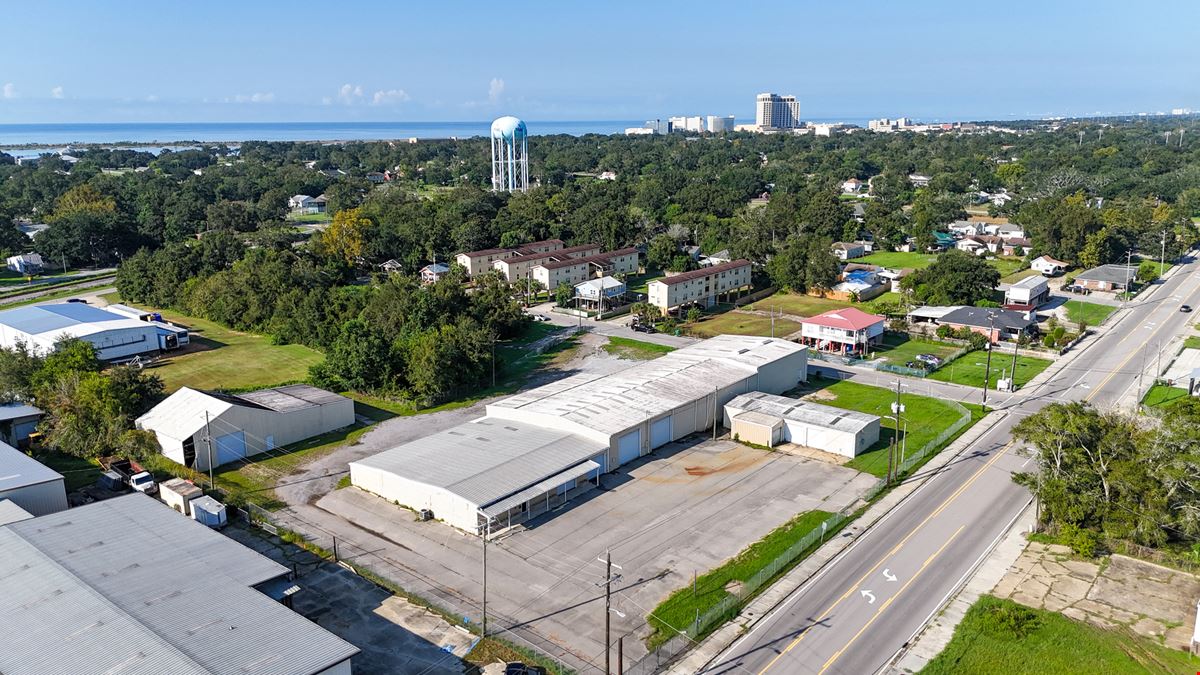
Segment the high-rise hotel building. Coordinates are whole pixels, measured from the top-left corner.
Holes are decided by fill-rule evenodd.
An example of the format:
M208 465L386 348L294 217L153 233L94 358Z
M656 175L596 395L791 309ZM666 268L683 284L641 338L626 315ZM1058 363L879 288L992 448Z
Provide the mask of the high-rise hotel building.
M761 93L756 96L756 125L761 129L793 129L801 127L799 106L799 102L795 96L782 96L771 93Z

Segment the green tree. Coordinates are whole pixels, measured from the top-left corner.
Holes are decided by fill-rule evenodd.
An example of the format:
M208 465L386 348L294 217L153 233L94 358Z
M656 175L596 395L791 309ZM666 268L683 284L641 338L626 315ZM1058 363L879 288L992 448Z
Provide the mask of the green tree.
M564 282L558 285L555 291L556 304L560 307L569 307L572 303L575 297L574 287Z
M654 237L650 242L647 250L646 259L649 266L662 270L672 269L675 257L679 255L679 248L675 240L667 234L661 234Z
M928 268L914 272L901 280L902 288L911 292L916 300L933 305L971 305L979 301L990 299L1000 278L999 272L985 261L955 248L940 255Z

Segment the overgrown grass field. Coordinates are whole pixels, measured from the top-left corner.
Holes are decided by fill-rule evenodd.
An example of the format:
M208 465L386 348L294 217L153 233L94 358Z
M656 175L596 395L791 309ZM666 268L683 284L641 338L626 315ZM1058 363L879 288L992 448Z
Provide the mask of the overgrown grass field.
M929 379L975 387L982 387L984 381L987 359L987 352L980 350L965 355L928 375ZM1050 365L1051 360L1017 354L1015 384L1018 389L1026 384ZM1014 368L1011 348L1004 347L996 350L992 356L988 386L989 390L995 390L997 381L1001 377L1008 377Z
M691 333L699 337L711 337L716 335L727 334L766 336L772 336L772 318L736 312L728 312L723 314L708 317L695 324L688 324L688 328ZM776 318L774 322L774 337L782 337L800 330L800 324L791 320Z
M1087 302L1070 298L1065 305L1068 320L1077 324L1083 322L1090 326L1095 326L1100 324L1118 308L1113 306Z

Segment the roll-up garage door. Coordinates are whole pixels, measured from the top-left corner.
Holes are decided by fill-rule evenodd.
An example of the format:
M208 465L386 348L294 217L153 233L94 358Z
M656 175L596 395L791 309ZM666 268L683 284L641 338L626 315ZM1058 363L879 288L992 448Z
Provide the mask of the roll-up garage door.
M639 458L641 445L640 438L640 429L621 436L618 440L618 460L619 464L624 464Z
M652 422L650 429L650 445L651 449L657 448L663 446L671 441L671 416L668 416L656 421Z
M244 434L241 430L237 432L216 437L215 444L216 465L221 465L243 459L246 455L246 448Z

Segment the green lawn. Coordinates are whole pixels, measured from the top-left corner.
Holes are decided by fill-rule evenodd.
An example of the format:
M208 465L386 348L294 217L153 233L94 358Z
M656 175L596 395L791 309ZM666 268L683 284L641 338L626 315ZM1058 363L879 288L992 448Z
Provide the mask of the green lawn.
M285 217L289 221L294 222L316 224L320 223L331 222L331 213L300 214L294 213L290 213Z
M103 472L96 463L90 460L51 450L45 450L32 455L36 460L64 476L65 487L67 491L71 492L85 486L95 483Z
M798 515L720 566L696 578L694 587L690 584L676 591L652 611L647 620L653 630L646 640L651 649L662 644L690 625L698 614L702 614L730 594L726 589L731 583L747 581L790 547L833 514L822 511L808 511Z
M930 379L976 387L982 386L986 368L987 352L979 350L965 355L928 375ZM1050 360L1022 355L1017 356L1015 383L1018 389L1035 377L1051 364ZM1013 360L1011 347L1004 346L996 350L991 361L991 373L989 377L989 388L995 391L997 378L1007 377L1012 369Z
M922 675L965 675L1001 673L1008 675L1050 675L1084 673L1112 675L1155 673L1165 675L1200 671L1200 661L1182 651L1172 650L1126 631L1104 629L1069 619L1059 613L1027 608L1011 601L984 595L972 606L955 630L951 643L921 671Z
M1031 268L1025 268L1018 271L1003 275L1000 279L1001 283L1014 284L1026 278L1041 274L1038 271Z
M870 313L878 313L877 306L881 304L900 304L904 297L898 292L888 291L880 295L867 301L852 305L864 311Z
M693 334L699 337L709 337L725 334L772 336L772 319L768 317L735 312L726 313L708 317L695 324L688 324L687 328ZM774 336L782 337L800 330L800 324L791 320L776 318L774 322Z
M1113 306L1087 302L1070 298L1065 305L1068 319L1075 323L1083 322L1090 326L1097 326L1118 308Z
M674 347L627 338L614 336L609 338L608 343L602 348L607 352L621 358L632 360L648 360L656 358L664 354L674 351Z
M1200 349L1200 336L1190 336L1185 339L1183 344L1183 348L1188 349Z
M848 307L851 303L830 299L817 297L785 291L780 292L751 304L748 309L760 311L781 311L786 314L807 317L816 315L830 310Z
M1188 397L1187 389L1175 387L1160 383L1152 386L1147 392L1142 400L1142 404L1148 407L1160 407L1167 406L1177 401Z
M986 262L993 267L998 270L1002 278L1006 276L1014 274L1021 270L1025 265L1023 258L1011 257L997 257L987 259Z
M813 402L875 415L881 416L881 430L879 442L847 463L848 467L881 477L887 473L889 444L896 433L890 405L897 399L894 390L865 385L851 381L834 381L816 377L801 392L808 393L819 389L821 393L809 398ZM957 421L961 414L953 405L939 399L901 392L900 400L906 410L901 416L901 431L906 419L908 423L907 450L915 452ZM982 412L978 405L963 404L975 419L982 418Z
M907 268L914 269L921 269L930 265L937 259L937 254L894 252L876 252L867 256L849 261L854 262L878 265L888 268L897 269Z
M648 282L665 277L662 272L655 270L648 270L643 274L627 276L625 280L627 292L640 293L645 294L648 292L647 288Z
M887 334L884 339L884 344L876 348L872 356L878 358L882 358L888 363L899 366L905 366L909 361L914 361L916 356L920 354L931 354L944 360L950 355L957 351L961 347L949 343L920 341L897 335Z

